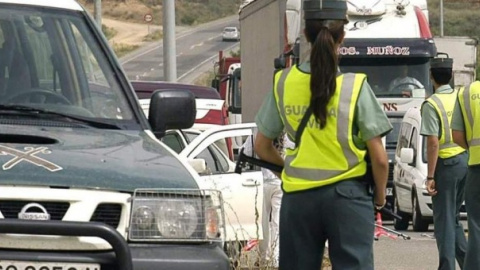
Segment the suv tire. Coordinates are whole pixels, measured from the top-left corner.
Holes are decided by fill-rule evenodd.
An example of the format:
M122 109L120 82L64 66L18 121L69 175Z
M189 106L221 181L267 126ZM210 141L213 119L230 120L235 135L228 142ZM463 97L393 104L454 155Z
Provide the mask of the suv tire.
M412 222L413 230L417 232L423 232L428 231L429 223L427 220L423 219L422 215L421 214L417 196L418 195L414 194L412 204L412 211L413 209L412 217Z
M399 210L398 201L397 197L394 194L394 203L393 205L394 209L394 213L398 215L403 219L399 220L395 218L394 219L394 226L395 230L407 230L409 226L410 216L409 214Z

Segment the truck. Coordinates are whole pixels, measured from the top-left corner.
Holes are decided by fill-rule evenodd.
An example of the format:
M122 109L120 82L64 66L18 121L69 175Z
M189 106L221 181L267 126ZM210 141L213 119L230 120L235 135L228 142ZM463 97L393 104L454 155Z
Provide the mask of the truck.
M452 83L454 87L459 87L467 85L475 81L477 75L476 70L478 66L477 59L477 55L478 39L473 37L463 36L441 36L433 38L438 52L446 53L449 57L454 59L453 68L454 77Z
M426 0L413 0L408 2L385 0L377 1L363 0L361 1L348 1L348 9L349 23L346 27L346 33L343 45L339 48L340 60L340 68L342 72L354 72L367 74L369 83L377 98L391 122L393 129L385 138L385 145L389 159L389 170L387 188L387 201L394 207L396 203L394 194L393 179L393 171L396 147L402 119L408 109L412 107L419 107L428 96L432 94L433 90L429 75L430 59L436 56L437 51L428 21L428 10Z
M218 89L222 98L226 101L229 112L230 123L251 122L254 111L247 112L242 109L242 104L246 104L247 108L258 108L264 94L272 88L262 82L265 80L257 80L259 75L265 74L264 71L271 70L276 60L278 66L285 67L292 64L294 57L294 49L300 35L301 9L301 0L276 1L251 0L242 2L239 11L240 28L247 41L240 40L240 57L229 57L219 52L218 68L217 77L211 84ZM248 101L242 89L257 89L248 93ZM266 16L270 20L262 21L262 16ZM262 71L257 74L250 73L260 69ZM242 69L246 63L249 70ZM249 57L244 55L253 55L257 57ZM262 42L253 42L253 40L260 41ZM252 66L257 67L252 70Z
M201 269L230 269L230 263L224 249L225 227L222 192L201 188L202 179L190 164L159 140L168 130L190 128L195 120L195 97L191 92L182 90L163 90L152 93L147 120L131 85L100 28L84 8L75 0L52 1L42 0L0 0L0 66L0 177L0 269L88 269L92 270Z

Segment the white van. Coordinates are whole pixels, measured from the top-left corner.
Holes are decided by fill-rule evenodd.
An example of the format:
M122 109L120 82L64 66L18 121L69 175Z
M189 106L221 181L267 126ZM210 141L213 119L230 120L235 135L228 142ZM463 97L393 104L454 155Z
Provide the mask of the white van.
M409 108L404 117L400 129L395 156L393 175L394 193L394 212L401 216L402 220L394 220L394 226L396 230L404 230L408 228L411 217L414 231L427 231L429 226L433 221L432 201L426 190L425 180L427 176L427 150L426 139L420 134L421 122L421 116L420 107ZM465 208L461 207L461 217L465 219L466 215Z

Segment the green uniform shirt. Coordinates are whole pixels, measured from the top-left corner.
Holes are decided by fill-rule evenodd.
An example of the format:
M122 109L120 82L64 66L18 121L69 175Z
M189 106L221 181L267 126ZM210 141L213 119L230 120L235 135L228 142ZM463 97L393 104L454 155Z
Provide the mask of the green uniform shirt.
M461 110L458 99L457 99L453 113L452 118L451 128L452 130L463 131L465 132L465 126L462 112L461 111Z
M422 120L421 118L421 127L420 134L425 136L434 135L440 138L441 130L441 121L439 116L436 110L433 105L428 102L423 102L421 109ZM437 94L445 93L449 94L453 92L453 89L448 85L441 85L436 91Z
M367 81L365 81L362 86L355 109L356 125L361 134L362 138L358 138L354 137L356 145L361 148L365 148L365 142L377 136L383 136L392 130L392 126L389 121L385 113L380 105ZM259 111L256 116L255 121L260 132L267 137L272 139L278 137L284 129L284 125L281 119L275 99L273 90L268 93ZM303 63L298 68L305 72L310 72L309 63Z

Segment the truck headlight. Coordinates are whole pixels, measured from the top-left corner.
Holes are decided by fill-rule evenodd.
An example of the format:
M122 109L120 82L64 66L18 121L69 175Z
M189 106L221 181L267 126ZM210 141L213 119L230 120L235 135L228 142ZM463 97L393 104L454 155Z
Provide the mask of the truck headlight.
M224 231L222 232L224 217L220 191L192 190L174 190L150 189L148 190L136 190L132 200L132 205L129 232L129 239L133 241L172 241L189 239L202 241L220 239L224 235Z

